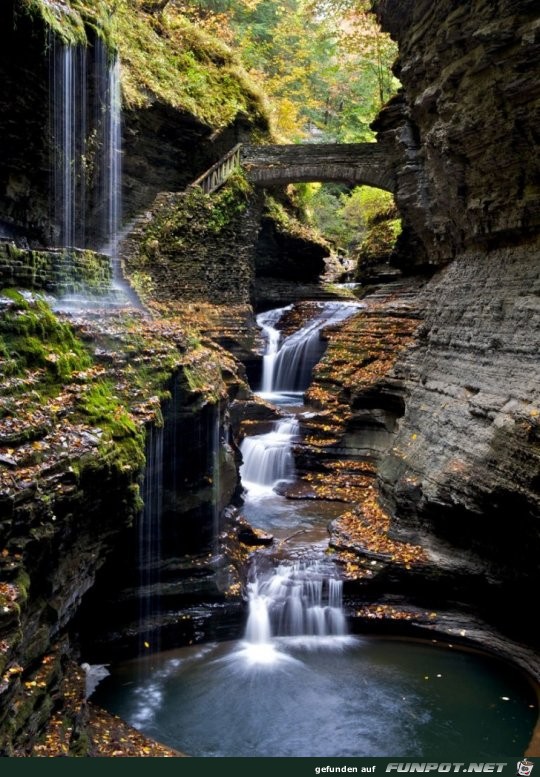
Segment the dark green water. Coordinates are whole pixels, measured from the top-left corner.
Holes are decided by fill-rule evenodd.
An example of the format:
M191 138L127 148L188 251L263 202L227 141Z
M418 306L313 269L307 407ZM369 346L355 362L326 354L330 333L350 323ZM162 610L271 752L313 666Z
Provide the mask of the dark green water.
M100 687L92 699L149 735L192 756L359 756L405 756L428 758L491 760L526 750L537 716L535 694L523 678L509 667L481 655L425 644L378 639L347 638L282 638L262 646L233 642L186 648L119 665Z

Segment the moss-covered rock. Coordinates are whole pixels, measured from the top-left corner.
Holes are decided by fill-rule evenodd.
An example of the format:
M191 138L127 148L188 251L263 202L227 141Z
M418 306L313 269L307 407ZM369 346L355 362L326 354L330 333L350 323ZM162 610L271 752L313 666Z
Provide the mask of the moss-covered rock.
M248 304L253 275L253 252L259 226L260 200L251 191L243 176L239 173L232 176L220 190L207 196L197 186L179 194L163 194L157 198L147 219L136 227L122 247L125 270L146 303L178 301L189 302L199 301L217 304Z
M0 287L15 287L42 290L59 295L74 293L103 294L111 289L112 273L110 257L88 250L77 249L37 250L24 249L17 246L13 242L4 241L0 243Z

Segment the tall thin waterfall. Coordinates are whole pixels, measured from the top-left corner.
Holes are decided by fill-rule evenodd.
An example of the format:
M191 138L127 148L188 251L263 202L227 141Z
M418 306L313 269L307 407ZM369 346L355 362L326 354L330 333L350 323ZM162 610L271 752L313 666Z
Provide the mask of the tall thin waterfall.
M91 51L82 46L70 46L51 36L51 137L53 152L53 208L52 219L55 226L55 243L62 247L90 247L96 249L105 245L112 256L116 256L118 235L121 223L121 181L122 173L120 61L112 54L101 39L97 38ZM89 232L90 217L94 228L94 234Z
M212 424L211 441L211 452L212 460L211 464L212 478L212 534L211 543L213 552L217 553L219 549L219 536L221 505L221 442L220 435L221 429L219 405L216 405L214 417L210 423Z
M138 537L139 561L139 607L140 639L139 652L143 654L159 650L158 636L159 630L153 627L153 622L158 610L161 555L161 521L163 509L163 461L164 439L163 429L152 426L147 431L145 474L142 491L144 506L139 522Z
M325 575L320 565L316 562L309 564L296 563L289 565L279 565L270 575L256 578L249 586L249 612L245 635L247 641L257 644L267 644L273 637L288 636L333 637L347 635L346 622L342 607L342 581Z
M60 42L53 36L50 43L51 49L51 129L54 158L53 163L53 222L56 226L55 242L62 247L85 245L86 175L85 169L87 134L87 53L83 47L74 47Z
M101 236L107 253L113 258L117 257L118 239L121 223L122 147L121 124L121 73L120 62L117 56L113 58L102 40L96 40L95 63L96 72L98 124L101 128L101 167L98 186L101 220Z

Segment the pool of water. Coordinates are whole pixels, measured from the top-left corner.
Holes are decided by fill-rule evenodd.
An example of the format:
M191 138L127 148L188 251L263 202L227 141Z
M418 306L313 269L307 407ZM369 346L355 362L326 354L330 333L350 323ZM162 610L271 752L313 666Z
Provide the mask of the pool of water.
M359 637L282 638L262 644L231 642L182 649L118 665L98 689L93 700L148 735L190 755L211 757L236 756L255 757L284 756L323 757L408 756L416 758L489 760L524 751L531 736L537 713L534 691L513 668L479 654L422 643Z
M298 500L288 499L274 492L269 488L266 493L254 494L249 494L246 498L241 512L251 525L270 533L278 540L290 537L290 546L307 543L311 543L315 554L315 543L323 550L328 545L328 526L331 521L343 513L345 509L343 503L321 500Z

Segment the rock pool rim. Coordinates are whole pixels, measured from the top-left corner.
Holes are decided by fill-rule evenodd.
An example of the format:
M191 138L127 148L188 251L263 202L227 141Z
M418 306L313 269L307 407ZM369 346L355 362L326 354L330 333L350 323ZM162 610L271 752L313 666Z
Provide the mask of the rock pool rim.
M428 637L425 629L421 626L412 626L419 634L403 634L397 629L392 633L392 624L387 621L383 623L388 633L379 633L352 632L367 638L377 638L390 641L408 642L429 645L434 648L445 649L456 649L460 652L487 657L492 661L512 668L530 687L536 699L537 717L528 745L524 752L525 757L540 757L540 680L510 655L503 654L471 637L455 636L441 630L430 631ZM363 619L355 619L359 622Z
M428 636L422 626L415 626L419 633L415 635L400 633L399 628L393 633L361 632L353 632L351 636L359 636L369 640L373 639L392 642L414 643L440 650L455 649L459 652L482 656L493 662L509 667L528 684L532 691L536 700L536 708L537 717L528 744L523 753L523 757L540 757L540 681L528 670L509 655L504 655L476 641L472 637L466 638L459 636L455 638L444 631L430 631ZM128 659L126 663L130 663L143 660L151 660L152 655L142 655L135 658ZM220 644L235 640L214 640L197 644L201 646L213 642ZM175 748L170 749L177 751L179 757L196 757ZM163 743L152 737L147 738L163 746ZM385 621L385 627L391 629L393 625ZM127 721L123 721L126 725L130 725ZM185 645L175 649L190 646Z

